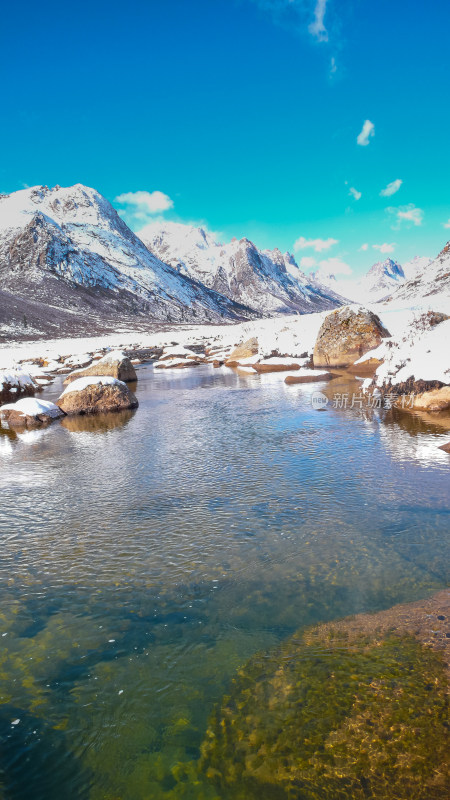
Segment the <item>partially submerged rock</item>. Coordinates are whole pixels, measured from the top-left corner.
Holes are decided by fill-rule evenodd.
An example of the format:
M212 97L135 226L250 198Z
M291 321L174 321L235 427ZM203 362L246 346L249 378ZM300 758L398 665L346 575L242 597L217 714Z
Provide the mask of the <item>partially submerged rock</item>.
M84 369L77 370L69 374L64 381L65 385L70 383L80 378L90 376L110 376L124 382L135 382L137 378L136 370L128 357L122 351L113 351L94 363L90 366Z
M24 398L12 404L6 405L0 408L0 418L6 422L10 428L27 428L29 429L46 426L56 419L64 416L64 412L54 403L29 397L31 398Z
M371 311L363 308L354 308L347 306L333 312L326 317L319 331L315 345L313 357L315 367L347 367L352 364L364 354L380 345L384 337L390 337L389 333L383 326L378 316Z
M301 373L294 376L287 376L285 379L285 383L290 385L322 381L328 381L337 376L337 375L327 371L303 369L299 371Z
M273 358L265 359L254 365L254 369L259 373L268 373L286 371L300 370L302 363L297 360L290 358L281 358L275 357Z
M413 400L413 407L418 410L434 411L432 412L441 411L450 408L450 386L443 386L443 387L416 395Z
M442 445L438 448L440 449L449 454L450 454L450 442L444 445Z
M376 614L362 614L349 619L315 626L293 636L272 652L256 655L239 672L230 692L213 716L202 749L200 769L215 786L218 793L255 800L266 796L302 800L442 800L450 791L447 763L448 693L448 664L444 651L449 642L450 593L444 590L429 600L399 606Z
M253 337L237 346L229 355L226 362L226 366L235 366L243 360L249 358L258 354L259 349L258 338Z
M0 404L9 403L13 402L23 397L29 397L33 396L38 388L29 373L17 368L13 369L0 371Z
M101 377L97 376L86 376L76 380L68 386L58 400L57 404L67 415L80 414L88 414L121 411L138 407L137 398L124 382L110 376Z

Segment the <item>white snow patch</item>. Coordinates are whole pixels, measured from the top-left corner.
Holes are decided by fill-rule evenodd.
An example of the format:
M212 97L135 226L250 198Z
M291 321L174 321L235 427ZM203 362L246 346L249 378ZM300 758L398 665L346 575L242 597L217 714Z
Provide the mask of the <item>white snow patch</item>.
M77 379L68 385L61 395L61 397L69 393L81 391L92 385L117 385L126 387L125 383L111 376L85 376Z

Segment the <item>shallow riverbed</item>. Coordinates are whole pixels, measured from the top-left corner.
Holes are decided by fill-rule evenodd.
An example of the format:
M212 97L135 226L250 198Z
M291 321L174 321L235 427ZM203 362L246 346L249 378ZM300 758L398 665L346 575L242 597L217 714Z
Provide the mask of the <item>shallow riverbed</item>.
M255 376L210 367L157 373L149 364L138 369L138 411L103 417L68 418L46 430L17 435L0 428L1 491L0 722L0 780L8 800L120 800L217 797L188 780L182 765L197 759L211 711L222 698L239 666L257 651L265 651L301 626L421 598L448 584L448 534L450 527L450 456L437 447L449 441L450 419L392 411L332 407L335 393L359 393L359 382L347 377L315 386L286 386L281 375ZM321 414L311 405L311 393L320 388L331 400ZM54 400L62 390L59 378L41 397Z

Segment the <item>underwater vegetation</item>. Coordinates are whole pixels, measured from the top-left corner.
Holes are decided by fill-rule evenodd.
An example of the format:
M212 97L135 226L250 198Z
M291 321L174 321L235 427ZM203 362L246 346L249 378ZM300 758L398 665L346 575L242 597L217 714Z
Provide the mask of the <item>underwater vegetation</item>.
M202 772L231 798L297 798L303 800L439 800L450 794L450 780L447 766L448 746L448 675L441 651L448 631L448 593L443 592L436 596L440 601L430 614L429 603L417 603L372 615L361 615L348 621L318 625L292 637L269 653L255 656L238 672L230 693L212 716L199 765ZM446 613L439 615L441 601L446 603Z

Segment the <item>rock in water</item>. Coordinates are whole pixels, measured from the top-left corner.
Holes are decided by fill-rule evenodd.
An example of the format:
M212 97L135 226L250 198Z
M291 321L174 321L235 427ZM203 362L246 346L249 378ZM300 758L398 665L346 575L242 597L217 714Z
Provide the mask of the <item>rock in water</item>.
M34 398L24 398L12 404L6 405L0 408L0 418L7 422L8 426L12 428L26 428L31 429L46 426L56 419L64 416L64 412L54 403Z
M125 383L109 376L102 377L95 376L79 378L69 385L58 400L57 404L67 415L101 413L136 408L138 404L137 398Z
M317 370L308 370L304 369L306 370L301 370L301 374L294 376L287 376L285 379L285 383L289 385L307 383L321 381L328 381L337 376L336 373L334 375L329 372Z
M16 402L20 397L29 397L34 395L38 387L34 382L29 374L18 368L15 368L10 370L0 371L0 404Z
M217 795L256 800L267 797L294 800L439 800L449 796L450 787L447 767L448 685L448 665L444 657L448 633L450 593L443 591L428 600L398 606L376 614L362 614L346 620L318 625L296 634L271 652L255 656L241 669L221 707L214 712L202 751L200 770L215 786Z
M328 315L325 319L319 331L314 350L314 367L345 367L352 364L367 352L379 346L383 338L390 336L389 332L384 328L378 316L367 309L347 306Z
M64 382L65 385L70 383L82 377L91 376L110 376L124 382L133 382L137 381L137 375L134 367L129 358L122 351L116 351L108 354L87 368L74 371L67 376Z

